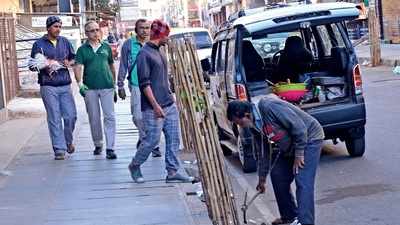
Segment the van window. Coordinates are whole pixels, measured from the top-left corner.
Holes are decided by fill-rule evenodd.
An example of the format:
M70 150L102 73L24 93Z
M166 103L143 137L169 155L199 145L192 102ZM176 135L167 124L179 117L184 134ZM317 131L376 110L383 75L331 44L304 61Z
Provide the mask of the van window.
M341 33L337 24L332 24L332 26L331 26L337 42L337 46L334 47L346 47L345 42Z
M332 25L328 25L318 26L317 29L318 33L321 38L324 56L331 56L331 49L334 47L346 47L345 42L337 24L330 24Z
M227 63L225 77L226 75L225 79L227 91L228 96L234 96L235 94L235 50L236 48L235 43L235 39L230 39L227 44Z
M260 37L261 36L244 38L243 40L246 41L251 41L252 44L256 50L259 55L263 58L268 58L272 57L275 53L284 48L286 39L290 36L297 36L301 37L301 33L299 31L296 31L292 32L285 32L268 34L268 35Z
M223 75L225 71L226 52L226 51L226 40L219 42L219 47L217 55L217 72L219 75Z
M214 43L212 47L211 62L211 69L213 73L216 72L216 66L218 58L217 58L218 42L217 42L215 43Z
M324 55L325 56L329 56L331 55L332 43L329 35L328 30L325 25L322 25L317 27L317 30L322 42L322 47Z
M227 73L233 73L234 71L234 66L235 62L234 58L235 54L235 43L234 39L231 39L228 43L227 51L228 59L227 67L226 69Z

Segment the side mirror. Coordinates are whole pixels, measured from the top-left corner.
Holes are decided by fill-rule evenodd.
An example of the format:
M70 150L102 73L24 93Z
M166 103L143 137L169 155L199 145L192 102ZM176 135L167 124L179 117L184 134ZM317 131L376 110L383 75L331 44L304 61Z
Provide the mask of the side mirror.
M206 58L200 61L203 72L210 73L211 71L211 64L209 58Z

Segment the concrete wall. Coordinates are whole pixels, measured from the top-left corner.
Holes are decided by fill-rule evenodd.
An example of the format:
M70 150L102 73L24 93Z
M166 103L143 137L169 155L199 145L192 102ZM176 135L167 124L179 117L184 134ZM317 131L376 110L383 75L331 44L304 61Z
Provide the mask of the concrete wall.
M12 13L18 12L20 11L20 7L19 0L0 0L0 12L14 12Z

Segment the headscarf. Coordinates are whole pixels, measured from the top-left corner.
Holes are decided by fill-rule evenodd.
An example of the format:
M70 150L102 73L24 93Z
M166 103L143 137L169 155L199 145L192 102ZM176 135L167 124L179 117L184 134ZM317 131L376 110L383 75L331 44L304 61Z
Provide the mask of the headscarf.
M170 30L169 25L166 23L160 20L154 20L151 25L150 36L150 40L152 40L161 39L169 36Z

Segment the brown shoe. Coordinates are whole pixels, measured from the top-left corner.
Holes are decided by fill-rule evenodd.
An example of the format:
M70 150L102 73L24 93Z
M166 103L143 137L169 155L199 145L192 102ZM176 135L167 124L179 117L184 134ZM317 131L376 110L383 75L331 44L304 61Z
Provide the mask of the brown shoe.
M277 218L279 219L275 219L272 223L271 221L271 225L279 225L290 224L296 219L287 219Z
M68 144L67 147L67 153L72 154L75 152L75 146L72 144Z

